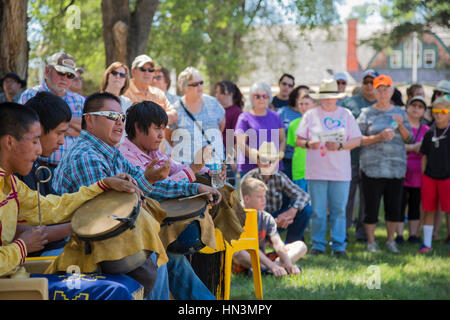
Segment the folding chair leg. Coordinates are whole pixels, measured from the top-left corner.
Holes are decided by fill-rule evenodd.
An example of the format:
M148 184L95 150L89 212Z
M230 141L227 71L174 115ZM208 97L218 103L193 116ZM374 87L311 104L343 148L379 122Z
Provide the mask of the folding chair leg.
M232 248L227 244L226 243L225 258L225 263L224 270L225 268L224 283L224 294L223 299L225 300L229 300L230 298L231 275L232 271L232 260L234 252Z
M262 282L261 273L260 262L258 253L253 249L247 249L247 252L250 254L251 258L251 263L253 271L253 276L255 295L258 299L262 300L263 298Z

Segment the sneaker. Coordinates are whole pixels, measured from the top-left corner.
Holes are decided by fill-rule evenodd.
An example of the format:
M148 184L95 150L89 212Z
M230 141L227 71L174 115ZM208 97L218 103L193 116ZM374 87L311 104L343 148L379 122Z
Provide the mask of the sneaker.
M403 236L398 236L395 238L395 242L398 244L396 245L402 245L404 243L404 239Z
M386 246L387 250L393 253L398 253L400 252L395 241L391 241L393 242L386 242Z
M372 242L374 243L367 243L367 251L370 252L376 252L380 249L379 248L376 242Z
M433 251L433 249L424 245L423 243L422 245L418 252L422 254L424 253L428 253Z
M325 252L316 249L312 249L309 254L315 256L323 254Z
M333 251L332 254L338 258L346 258L348 257L346 251Z
M420 243L420 238L417 236L410 236L407 241L410 243Z

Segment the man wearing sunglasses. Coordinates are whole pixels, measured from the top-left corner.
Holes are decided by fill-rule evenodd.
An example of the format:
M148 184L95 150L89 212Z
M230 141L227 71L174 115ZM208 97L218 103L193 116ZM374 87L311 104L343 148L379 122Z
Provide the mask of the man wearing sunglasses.
M370 106L376 102L375 93L373 86L373 81L379 74L376 70L368 69L362 73L361 93L355 95L341 102L341 106L350 110L355 118L356 120L358 118L363 108ZM360 188L359 159L360 148L356 148L351 151L352 180L351 181L346 211L346 224L347 230L352 226L353 222L354 201L357 189ZM364 215L364 199L360 191L358 218L357 218L355 234L357 240L362 241L366 241L367 238L365 232L363 223Z
M169 118L169 124L175 123L177 120L177 114L174 108L167 98L164 92L158 88L153 86L152 85L155 74L155 65L152 59L146 55L140 55L136 57L132 63L131 72L132 76L129 87L123 95L131 100L133 104L145 101L151 101L161 106L166 112Z
M289 96L293 89L295 84L295 78L291 75L286 73L281 76L278 83L279 87L279 93L275 96L273 97L272 102L272 107L276 110L289 104L288 102Z
M70 89L74 79L77 75L76 71L76 63L74 57L64 52L59 52L54 54L47 59L47 65L45 69L45 77L43 83L32 88L27 89L22 95L19 103L24 104L39 92L43 91L50 92L62 98L68 104L72 114L72 118L69 124L69 128L66 134L64 144L48 158L40 158L41 162L52 170L57 166L63 155L66 151L79 135L81 131L81 122L82 110L85 98L79 94L72 92Z

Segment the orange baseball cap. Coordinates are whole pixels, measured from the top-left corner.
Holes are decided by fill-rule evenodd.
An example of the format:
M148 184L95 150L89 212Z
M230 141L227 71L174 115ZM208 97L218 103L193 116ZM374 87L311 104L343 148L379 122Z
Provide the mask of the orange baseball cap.
M374 79L373 82L373 87L376 88L381 85L388 86L392 86L393 84L391 77L390 77L386 75L380 75Z

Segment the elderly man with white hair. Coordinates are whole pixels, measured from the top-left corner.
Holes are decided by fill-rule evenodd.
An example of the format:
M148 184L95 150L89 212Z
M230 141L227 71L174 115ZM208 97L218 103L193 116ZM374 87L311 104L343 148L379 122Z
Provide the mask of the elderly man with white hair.
M54 170L62 158L64 154L80 134L81 130L81 120L83 107L85 99L84 97L70 90L73 81L76 76L76 62L74 57L64 52L59 52L54 54L47 59L47 65L45 69L45 78L42 84L35 86L24 91L20 99L20 103L24 104L39 92L43 91L50 92L62 98L70 107L72 114L72 118L69 125L69 130L67 131L64 144L48 158L40 158L41 163Z

